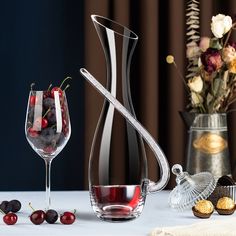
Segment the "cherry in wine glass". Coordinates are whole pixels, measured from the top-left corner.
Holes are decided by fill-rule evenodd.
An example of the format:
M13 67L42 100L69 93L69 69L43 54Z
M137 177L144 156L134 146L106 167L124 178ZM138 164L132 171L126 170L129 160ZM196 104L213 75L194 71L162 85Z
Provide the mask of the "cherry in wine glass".
M44 159L46 167L46 199L47 209L49 209L51 204L50 193L50 177L51 163L54 158L60 153L68 141L70 137L71 132L71 128L68 107L65 91L62 90L61 87L56 87L51 90L43 91L34 91L32 88L29 95L26 117L25 126L25 131L26 137L29 143L33 149L40 157Z

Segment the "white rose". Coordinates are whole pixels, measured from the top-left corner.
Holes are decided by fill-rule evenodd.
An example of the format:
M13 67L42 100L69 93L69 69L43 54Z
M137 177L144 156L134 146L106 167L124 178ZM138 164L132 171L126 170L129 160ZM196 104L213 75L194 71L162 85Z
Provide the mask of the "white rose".
M198 106L199 104L203 103L203 99L201 95L197 93L193 92L191 94L191 101L193 106Z
M226 16L222 14L218 14L218 15L212 17L212 19L211 28L212 32L216 38L222 38L224 34L225 34L231 29L232 25L232 18L230 16Z
M200 93L202 91L203 87L203 81L201 77L200 76L197 76L193 77L194 78L188 80L188 85L191 91L198 93Z

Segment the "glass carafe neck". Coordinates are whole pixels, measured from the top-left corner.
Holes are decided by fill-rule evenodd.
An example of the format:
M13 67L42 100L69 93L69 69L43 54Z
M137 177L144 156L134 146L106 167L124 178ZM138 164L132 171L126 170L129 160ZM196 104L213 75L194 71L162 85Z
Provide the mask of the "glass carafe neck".
M131 60L138 37L136 34L127 28L107 18L95 15L91 16L97 32L103 48L106 60L107 66L107 89L111 92L114 97L117 97L126 107L130 97L130 88L129 77Z

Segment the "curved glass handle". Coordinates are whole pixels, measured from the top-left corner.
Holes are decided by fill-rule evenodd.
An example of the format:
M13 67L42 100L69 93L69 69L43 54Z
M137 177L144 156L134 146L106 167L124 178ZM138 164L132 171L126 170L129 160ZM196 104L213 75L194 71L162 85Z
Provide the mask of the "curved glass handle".
M85 78L111 103L112 103L117 110L121 113L138 132L145 140L154 153L157 160L159 164L161 172L160 175L160 180L156 183L149 180L147 188L147 192L156 192L162 190L167 184L169 179L170 173L169 165L167 160L163 152L157 143L147 130L138 122L122 104L106 89L85 69L81 67L80 72L83 76Z

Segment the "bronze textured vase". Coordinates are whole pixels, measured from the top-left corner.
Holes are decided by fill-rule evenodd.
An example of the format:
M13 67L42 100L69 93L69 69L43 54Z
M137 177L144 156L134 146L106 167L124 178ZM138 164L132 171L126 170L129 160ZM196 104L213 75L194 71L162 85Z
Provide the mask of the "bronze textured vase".
M194 174L205 171L211 172L216 178L218 178L224 175L231 175L230 158L229 156L228 139L227 115L225 113L203 114L192 114L188 115L182 116L186 122L189 126L189 133L188 140L186 169L190 174Z

